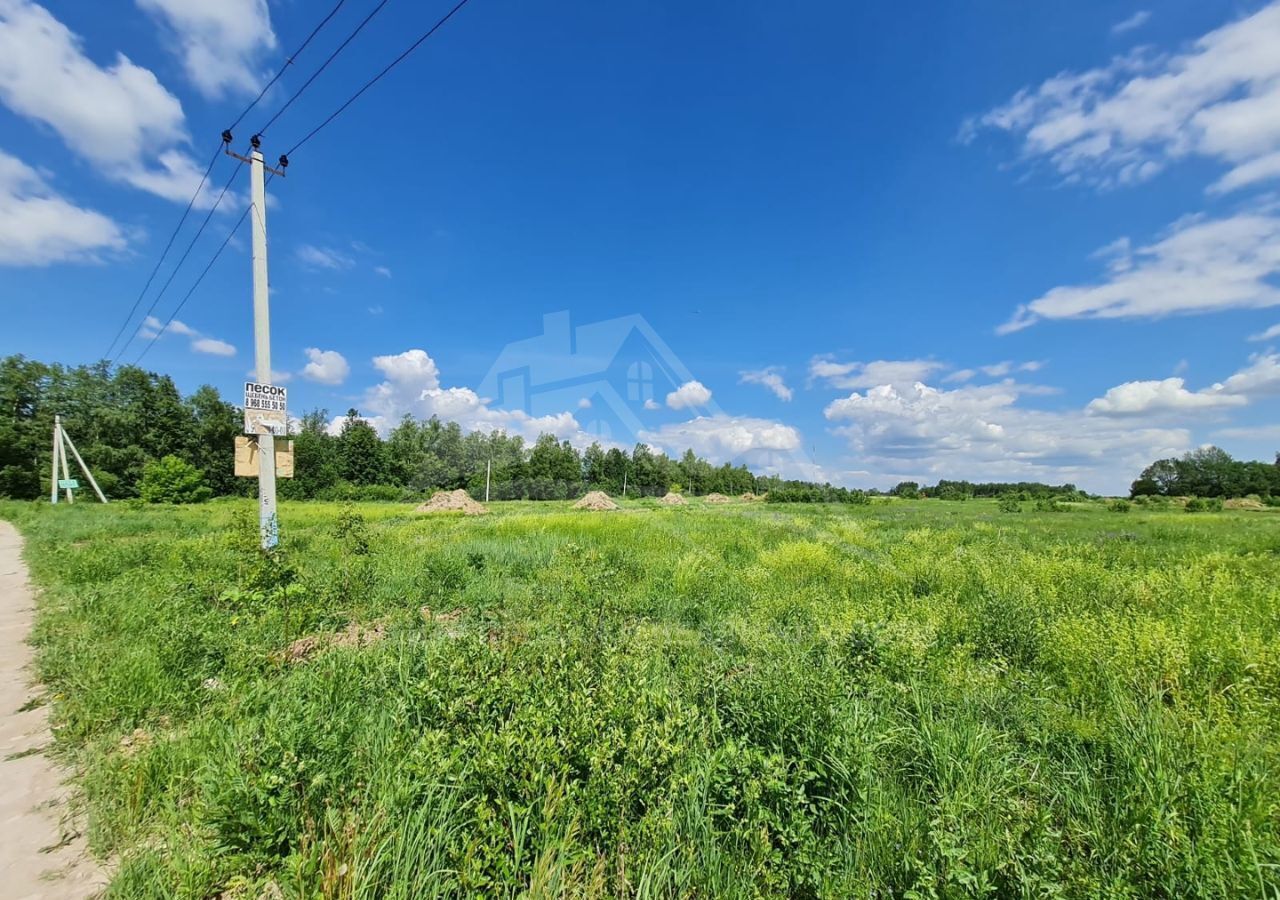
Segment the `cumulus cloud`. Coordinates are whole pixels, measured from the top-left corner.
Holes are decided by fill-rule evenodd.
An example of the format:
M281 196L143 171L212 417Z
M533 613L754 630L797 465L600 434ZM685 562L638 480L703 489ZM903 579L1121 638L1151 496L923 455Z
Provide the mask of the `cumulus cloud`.
M230 92L255 95L262 79L256 70L263 54L276 48L277 42L271 23L266 0L137 0L138 5L160 21L170 36L168 43L179 54L188 77L204 96L216 99Z
M919 382L908 387L885 384L833 401L824 411L836 434L845 438L865 469L929 479L941 477L955 478L1070 481L1105 490L1122 490L1137 471L1154 459L1181 453L1192 445L1186 428L1155 427L1147 423L1086 414L1082 410L1048 411L1019 406L1019 402L1031 389L1010 381L984 385L969 385L946 391Z
M215 338L202 337L192 340L191 349L198 353L221 356L234 356L237 352L235 347L229 343Z
M686 422L668 424L655 429L640 432L637 438L646 443L673 449L678 453L688 448L716 465L762 453L789 453L801 447L800 434L794 427L772 420L718 414L713 416L700 416Z
M1225 393L1220 390L1190 391L1185 388L1183 378L1171 377L1162 380L1132 381L1110 388L1103 397L1094 399L1086 407L1087 413L1109 416L1144 416L1166 413L1185 414L1245 405L1249 401L1242 395Z
M739 373L741 384L757 384L772 392L777 398L785 402L791 400L793 396L791 388L786 385L780 367L772 366L763 369L743 371Z
M302 372L302 376L307 379L325 385L334 386L342 384L348 376L350 371L350 366L342 354L334 350L322 350L318 348L306 348L305 352L309 360Z
M666 403L669 408L676 410L704 406L710 401L712 395L710 390L699 381L693 380L684 383L674 391L667 394Z
M493 409L489 400L464 387L442 387L438 366L425 350L415 348L400 353L373 357L373 365L384 375L384 380L365 392L361 405L364 416L379 431L385 433L407 413L423 420L437 415L441 420L457 422L465 431L501 431L522 436L530 442L543 433L549 433L580 448L600 440L599 436L586 433L568 410L554 415L532 416L520 410Z
M1198 155L1232 167L1212 189L1223 192L1280 175L1280 79L1280 2L1273 2L1251 15L1205 34L1180 53L1155 54L1140 51L1117 57L1106 66L1081 72L1063 72L1034 87L1023 88L1004 104L963 124L961 140L972 140L983 128L1006 132L1020 139L1023 159L1045 161L1067 180L1111 187L1146 181L1174 161Z
M921 381L946 368L945 364L932 360L923 359L903 360L880 360L869 362L840 362L824 357L815 357L809 364L809 382L820 381L831 387L842 389L863 389L883 384L908 385Z
M1280 337L1280 324L1276 324L1262 331L1249 336L1248 340L1255 342L1271 340Z
M206 335L183 322L175 319L166 324L156 317L148 315L144 320L139 332L139 337L146 339L160 339L169 334L189 338L190 349L194 352L210 355L233 357L237 351L233 344Z
M662 409L661 405L651 398L644 400L643 408L648 411L655 411Z
M1237 308L1262 308L1280 304L1280 288L1273 283L1280 272L1280 216L1261 212L1243 212L1223 218L1188 217L1178 222L1158 241L1125 254L1123 266L1110 265L1106 278L1093 284L1060 286L1019 307L1011 319L996 330L1001 335L1021 330L1043 319L1129 318L1201 313Z
M17 158L0 151L0 266L45 266L53 263L95 261L105 252L122 251L126 245L126 239L120 227L110 218L98 212L77 206L53 191L40 174Z
M1280 394L1280 354L1268 352L1253 355L1249 359L1250 364L1221 383L1214 385L1213 390L1229 394L1243 395L1250 398Z
M102 66L85 55L80 38L41 6L28 0L0 0L0 101L17 114L51 128L75 152L105 176L171 200L186 202L194 192L203 170L186 154L185 147L189 142L182 105L148 69L138 66L120 53L109 66ZM206 186L196 204L205 209L213 204L212 186Z

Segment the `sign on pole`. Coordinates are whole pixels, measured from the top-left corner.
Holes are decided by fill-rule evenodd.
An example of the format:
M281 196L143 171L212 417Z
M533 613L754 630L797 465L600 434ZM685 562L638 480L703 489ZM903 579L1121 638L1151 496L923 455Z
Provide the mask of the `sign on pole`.
M63 479L59 479L58 486L61 489L78 489L80 486L77 479L65 478Z
M256 477L260 474L259 449L256 437L235 436L235 475L242 477ZM294 462L293 441L288 441L281 444L275 444L274 451L276 476L282 478L294 478Z
M244 430L245 434L284 436L287 432L287 388L254 382L246 382L244 400Z

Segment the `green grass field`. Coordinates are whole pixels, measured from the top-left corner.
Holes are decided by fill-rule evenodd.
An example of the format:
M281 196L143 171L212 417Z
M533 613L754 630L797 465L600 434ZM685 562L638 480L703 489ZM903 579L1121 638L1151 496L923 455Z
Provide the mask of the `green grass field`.
M846 508L743 504L665 509L643 501L612 513L571 512L566 504L497 504L489 517L415 516L403 505L283 505L283 558L269 564L254 551L253 506L245 500L178 509L0 504L26 535L33 576L43 589L36 634L60 744L82 770L93 849L118 860L111 897L1030 897L1280 897L1280 515L1270 512L1108 511L1102 503L1054 513L1001 513L994 502L897 502ZM303 636L339 632L358 639L293 660L283 651Z

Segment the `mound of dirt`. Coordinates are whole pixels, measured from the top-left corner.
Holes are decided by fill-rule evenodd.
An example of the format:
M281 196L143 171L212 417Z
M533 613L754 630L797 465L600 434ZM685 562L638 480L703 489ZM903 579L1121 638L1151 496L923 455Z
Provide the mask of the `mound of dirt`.
M590 491L572 506L576 509L585 509L595 511L618 510L619 506L605 493L601 491Z
M1265 510L1267 507L1261 501L1251 498L1235 498L1224 501L1224 508L1256 511Z
M467 515L482 515L488 512L487 508L472 499L465 490L460 489L452 491L437 491L430 500L416 508L414 512L423 513L449 511L460 511Z
M297 639L291 643L279 654L279 658L289 663L298 663L329 649L351 647L364 647L381 641L385 636L385 625L381 623L365 626L352 622L344 630L334 633L314 634Z
M704 499L706 503L719 504L727 503L731 502L730 498L720 493L711 493L706 495Z
M659 504L670 506L680 506L687 505L687 500L681 495L673 492L669 492L658 500Z

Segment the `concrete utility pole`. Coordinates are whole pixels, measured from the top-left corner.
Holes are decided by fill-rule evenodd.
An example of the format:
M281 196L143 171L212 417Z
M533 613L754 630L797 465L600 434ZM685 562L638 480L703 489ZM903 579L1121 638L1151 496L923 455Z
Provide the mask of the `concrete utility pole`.
M490 496L490 484L492 460L491 456L487 463L486 476L485 503L489 502Z
M53 435L51 474L51 504L58 504L58 483L59 477L58 472L59 458L61 451L60 426L60 416L55 416Z
M288 163L287 155L280 155L278 169L270 169L264 165L260 135L254 134L250 140L252 149L249 158L230 151L231 133L228 129L222 135L227 154L250 165L250 213L252 233L252 260L254 323L255 365L257 384L271 385L270 339L265 186L265 170L283 176ZM262 549L269 550L277 546L279 539L279 529L276 504L276 464L273 432L257 434L259 470L259 514Z
M272 384L270 347L269 304L264 159L260 149L260 139L256 134L251 141L253 148L250 155L253 299L256 380L262 384ZM274 434L259 434L258 439L259 481L259 519L263 550L270 550L278 545L279 531L276 503L276 486Z

